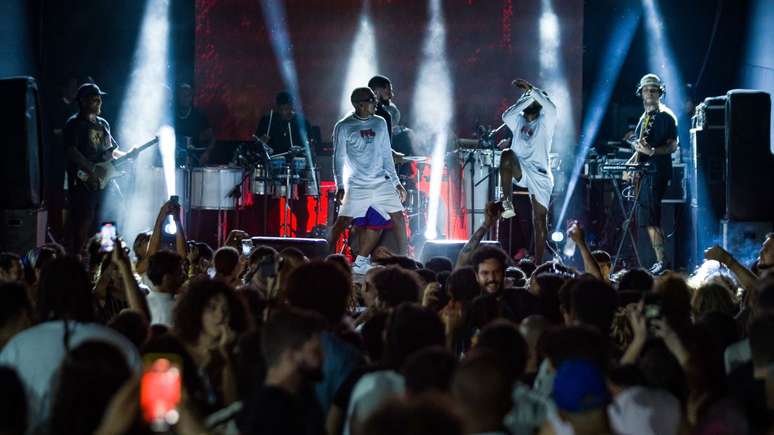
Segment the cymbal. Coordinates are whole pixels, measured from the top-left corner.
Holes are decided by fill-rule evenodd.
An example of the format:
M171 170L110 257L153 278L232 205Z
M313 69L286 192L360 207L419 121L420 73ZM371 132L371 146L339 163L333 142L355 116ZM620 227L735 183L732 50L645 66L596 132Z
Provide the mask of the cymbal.
M402 159L406 161L423 162L429 160L429 157L423 156L403 156Z

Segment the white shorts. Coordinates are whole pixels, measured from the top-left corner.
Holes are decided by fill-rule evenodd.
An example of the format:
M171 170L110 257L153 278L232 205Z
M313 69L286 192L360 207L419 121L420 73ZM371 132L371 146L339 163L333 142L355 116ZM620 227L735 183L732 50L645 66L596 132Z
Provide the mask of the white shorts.
M403 205L401 204L400 197L395 187L390 182L385 182L373 187L358 187L354 186L347 189L339 212L340 216L356 218L365 216L369 207L371 207L379 213L384 219L389 219L389 214L403 211Z
M553 177L549 171L545 171L532 164L527 161L520 161L522 173L522 178L518 181L513 182L515 185L523 188L527 188L530 194L534 196L536 201L548 210L551 195L554 185Z

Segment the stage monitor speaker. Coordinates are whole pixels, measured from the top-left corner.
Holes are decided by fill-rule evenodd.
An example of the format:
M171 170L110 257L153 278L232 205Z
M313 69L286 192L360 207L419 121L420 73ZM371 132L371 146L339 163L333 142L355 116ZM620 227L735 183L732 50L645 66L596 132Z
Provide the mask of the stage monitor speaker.
M38 90L35 79L31 77L11 77L0 79L0 93L3 97L3 103L0 107L0 144L4 156L0 160L0 185L5 190L0 197L0 209L15 210L39 208L42 197L40 148L40 120Z
M45 243L46 239L47 217L47 211L44 209L23 209L21 210L0 210L0 251L8 251L13 252L19 255L25 255L27 251Z
M310 259L324 259L329 253L328 243L325 239L303 238L262 237L252 237L253 245L257 247L261 245L268 246L280 251L285 248L292 247L299 249L306 256Z
M691 129L691 140L692 154L694 162L691 175L691 205L710 212L715 220L719 221L725 213L725 130L721 129Z
M774 221L774 189L771 189L770 177L774 172L774 156L770 149L771 107L771 99L768 93L755 90L732 90L727 93L726 112L726 187L725 196L726 208L725 218L732 221Z
M467 242L466 240L428 240L425 244L419 259L422 263L426 263L430 258L440 256L447 257L452 260L452 264L456 264L459 253L462 248ZM498 247L502 247L499 241L482 241L480 245L489 245Z

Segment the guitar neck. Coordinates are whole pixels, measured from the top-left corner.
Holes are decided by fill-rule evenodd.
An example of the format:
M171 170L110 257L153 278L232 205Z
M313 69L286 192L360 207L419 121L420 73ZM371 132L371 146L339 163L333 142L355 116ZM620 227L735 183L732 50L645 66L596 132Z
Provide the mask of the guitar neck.
M138 147L134 150L138 153L158 143L158 138L155 138ZM124 155L109 162L115 165L119 165L126 161L130 159L130 155Z

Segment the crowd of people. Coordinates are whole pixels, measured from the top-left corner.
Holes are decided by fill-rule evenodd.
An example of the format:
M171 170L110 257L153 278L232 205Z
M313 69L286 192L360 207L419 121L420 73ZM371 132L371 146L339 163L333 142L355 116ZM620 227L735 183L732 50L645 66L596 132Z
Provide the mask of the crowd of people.
M424 263L377 248L372 255L372 266L364 275L353 274L349 259L339 254L311 260L295 248L254 247L249 253L242 250L243 231L232 231L224 245L216 249L187 239L181 222L173 239L166 239L161 228L168 215L179 217L179 206L171 202L162 206L154 229L136 236L131 249L119 237L112 252L104 252L94 237L82 252L68 252L56 245L42 245L24 256L0 253L0 434L120 434L153 432L154 428L141 413L141 374L152 355L173 355L181 370L181 395L171 430L178 433L309 434L764 434L774 430L774 275L774 234L767 235L755 265L743 265L721 247L708 248L702 274L690 277L668 272L656 277L643 269L611 271L609 254L590 251L579 226L568 229L585 263L582 271L554 262L512 261L504 251L471 238L455 260L435 256ZM493 225L503 210L490 203L483 226Z

